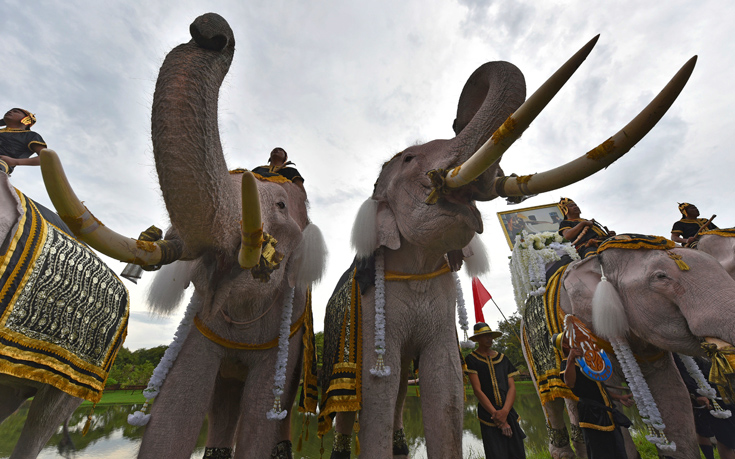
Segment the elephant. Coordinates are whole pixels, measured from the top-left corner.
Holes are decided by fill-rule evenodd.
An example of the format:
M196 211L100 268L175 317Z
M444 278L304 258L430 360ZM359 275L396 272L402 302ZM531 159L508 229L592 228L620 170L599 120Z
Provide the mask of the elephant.
M193 39L170 50L160 69L153 100L152 119L153 152L161 190L171 224L163 241L156 242L163 247L165 260L151 259L141 260L140 254L130 257L130 252L144 245L140 240L115 257L153 268L178 259L194 288L188 315L194 326L184 328L176 357L164 357L170 367L153 405L139 452L140 458L189 458L208 410L212 410L207 447L235 449L235 457L268 457L274 449L284 450L282 457L291 457L288 415L294 402L300 378L302 338L312 336L309 286L320 279L324 270L326 246L320 231L308 218L306 192L296 184L281 177L263 177L241 169L229 171L221 148L217 119L218 90L233 60L235 37L225 18L211 12L195 19L189 28ZM71 190L63 189L48 193L75 199L54 204L61 215L72 221L87 213ZM102 240L117 248L127 240L108 235ZM42 166L51 171L50 159L42 155Z
M4 162L0 161L0 286L0 423L19 408L26 399L33 398L21 435L10 458L35 458L51 437L85 399L95 403L100 400L110 368L126 335L129 309L128 291L120 280L93 251L75 239L70 230L56 214L40 205L12 186Z
M572 314L590 327L593 333L604 340L624 336L637 361L666 427L664 433L669 440L676 444L676 451L664 453L673 458L699 457L692 417L680 415L691 410L688 394L672 358L671 352L694 356L703 355L702 341L718 343L719 348L735 341L735 282L712 257L699 251L686 248L676 248L672 242L660 237L655 238L636 235L619 235L608 240L598 248L598 256L571 263L563 274L560 281L559 308L566 314ZM596 289L607 282L614 290L621 306L617 315L607 315L593 301ZM613 366L619 366L620 355L612 355ZM604 269L605 283L602 278L601 269ZM652 239L657 244L648 244Z
M596 36L525 102L525 83L521 71L508 62L486 62L469 77L459 100L453 139L440 139L406 148L383 164L371 197L359 209L351 238L357 253L356 267L347 273L328 306L327 317L345 318L342 328L325 317L325 353L328 343L338 351L330 378L332 386L323 386L319 431L322 436L330 429L335 415L338 435L349 435L355 411L359 410L361 454L372 458L393 457L393 431L400 437L399 412L401 392L410 360L420 358L421 399L428 457L461 458L463 398L462 374L455 327L456 289L444 257L463 249L484 227L476 203L502 196L519 203L524 197L560 188L584 178L614 162L651 129L677 96L692 71L696 58L691 59L647 108L620 132L577 160L552 171L523 176L504 176L498 160L588 55L597 40ZM345 313L330 315L330 305L339 303ZM347 457L349 452L333 450L333 457ZM370 285L371 275L375 270L375 286Z
M709 254L714 257L733 278L735 278L735 229L730 228L704 232L700 237L696 249Z

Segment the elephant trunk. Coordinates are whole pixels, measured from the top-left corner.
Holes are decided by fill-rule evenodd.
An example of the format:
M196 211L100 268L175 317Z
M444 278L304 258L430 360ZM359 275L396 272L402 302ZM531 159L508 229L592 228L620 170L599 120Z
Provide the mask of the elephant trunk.
M189 29L194 40L174 48L167 56L161 68L155 90L152 109L152 138L156 167L163 196L172 224L185 242L187 253L194 257L200 255L204 249L216 248L222 251L232 251L238 243L239 224L238 193L229 176L221 145L217 120L219 88L230 66L234 53L234 36L227 22L217 14L209 13L196 19Z

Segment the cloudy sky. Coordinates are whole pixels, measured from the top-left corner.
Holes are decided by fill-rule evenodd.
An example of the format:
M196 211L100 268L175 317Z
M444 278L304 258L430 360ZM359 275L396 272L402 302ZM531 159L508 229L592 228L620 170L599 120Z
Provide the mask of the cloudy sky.
M264 163L272 147L284 146L304 177L311 205L311 219L322 229L331 251L326 279L314 289L315 327L321 331L325 304L338 278L353 258L348 236L358 205L369 196L381 163L411 144L454 136L451 128L460 91L471 72L486 61L508 60L523 70L530 95L553 71L597 33L602 36L589 58L501 162L506 173L527 174L546 170L578 157L616 132L642 109L692 55L700 56L690 81L668 114L630 153L604 171L580 183L527 200L518 208L551 203L566 195L576 200L585 218L593 217L615 231L667 235L678 217L677 201L696 202L704 218L714 214L720 227L735 226L735 209L732 205L735 131L732 125L735 94L735 51L730 29L735 22L735 3L722 0L647 2L424 0L355 2L239 1L198 2L37 1L4 8L0 17L1 111L18 106L35 112L39 120L35 128L59 154L77 194L101 222L132 237L152 224L164 228L169 225L153 162L150 134L150 111L157 72L168 50L189 39L188 26L199 15L213 10L227 19L236 36L235 60L220 92L220 130L229 167L253 167ZM481 279L507 316L515 310L508 266L509 251L495 213L512 209L502 200L479 204L486 225L482 238L489 250L493 272ZM144 292L153 275L147 272L137 286L125 280L131 293L131 319L126 347L133 349L169 343L183 311L167 319L148 315ZM37 168L17 168L12 183L42 203L51 206ZM494 326L501 316L490 303L485 309L486 320ZM469 278L462 276L467 304L472 305ZM124 265L108 259L118 273Z

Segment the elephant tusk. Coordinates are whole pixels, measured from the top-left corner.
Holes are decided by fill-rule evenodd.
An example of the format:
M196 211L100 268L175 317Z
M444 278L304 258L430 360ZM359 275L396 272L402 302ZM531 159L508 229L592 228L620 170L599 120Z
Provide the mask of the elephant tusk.
M264 241L259 196L256 179L251 172L245 171L242 175L241 193L242 199L242 232L241 247L238 256L238 262L243 269L248 269L252 268L258 264L261 256L261 249Z
M599 39L599 34L585 45L565 63L520 106L470 158L461 165L449 171L446 176L445 183L447 188L457 188L472 182L492 165L499 160L504 153L522 134L579 67L589 54Z
M77 237L101 253L117 260L144 266L149 266L170 263L175 259L163 260L162 249L157 242L138 240L125 237L107 227L94 217L78 198L69 183L58 156L53 150L44 149L40 152L42 176L49 196L59 215Z
M608 166L628 152L631 148L647 134L663 116L676 99L686 84L696 64L697 55L688 60L655 98L632 120L621 130L598 146L580 157L560 167L541 173L517 177L500 177L495 180L495 191L502 197L532 195L561 188L581 180Z

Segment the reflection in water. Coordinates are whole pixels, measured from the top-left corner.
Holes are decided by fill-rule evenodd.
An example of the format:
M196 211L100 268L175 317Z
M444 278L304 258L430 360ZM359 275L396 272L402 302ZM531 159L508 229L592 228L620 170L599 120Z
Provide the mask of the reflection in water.
M69 423L68 436L64 434L62 427L52 437L38 458L113 459L128 459L136 456L145 428L130 426L127 422L127 415L141 406L119 405L99 406L95 409L90 430L85 437L81 435L90 407L86 405L79 408L73 415ZM545 451L547 447L545 420L538 398L532 387L519 384L515 407L521 418L521 425L527 436L525 443L527 453ZM294 448L294 458L321 458L320 451L324 447L324 457L328 458L331 450L332 432L325 436L323 443L316 435L316 421L312 417L307 425L304 417L295 413L292 417L292 428ZM413 459L426 458L425 443L421 412L421 397L409 396L404 407L404 428ZM464 416L464 428L463 441L464 457L484 457L479 424L476 413L477 400L468 388ZM30 403L26 403L0 426L0 458L7 458L18 440ZM207 434L207 424L205 420L197 441L197 447L191 458L202 458ZM624 409L636 427L642 425L636 409ZM302 447L300 452L295 451L300 435L302 439ZM415 395L412 388L408 395Z

